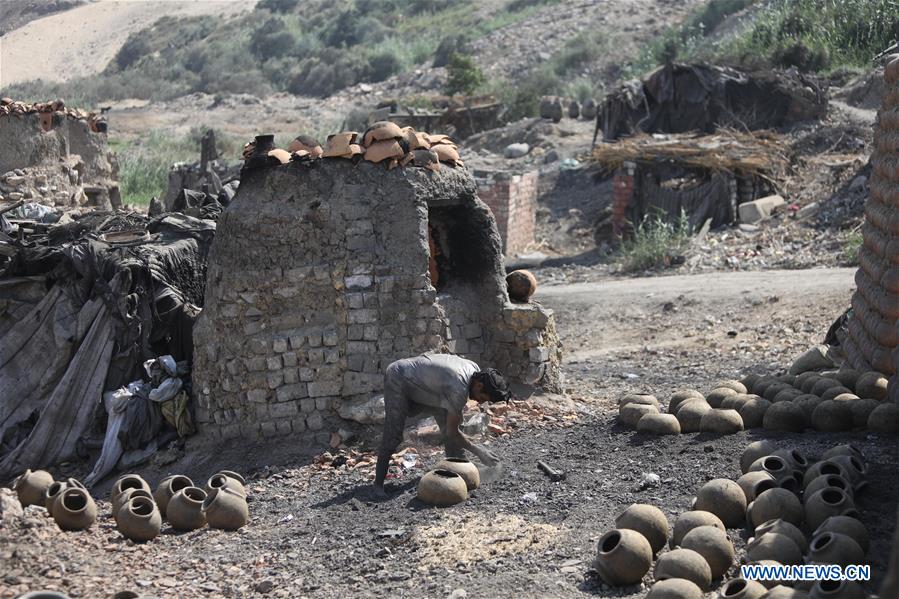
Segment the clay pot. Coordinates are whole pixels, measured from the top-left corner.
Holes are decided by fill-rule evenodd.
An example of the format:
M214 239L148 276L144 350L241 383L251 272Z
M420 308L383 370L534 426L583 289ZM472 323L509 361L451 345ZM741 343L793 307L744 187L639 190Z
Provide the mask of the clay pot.
M853 369L841 369L832 376L836 379L844 386L854 391L855 391L857 381L862 373Z
M866 595L863 589L857 582L851 581L823 580L818 580L812 588L809 595L809 599L865 599Z
M764 429L791 432L802 432L806 426L806 415L800 407L789 401L783 401L785 402L775 403L766 411L763 421L763 425Z
M711 480L700 488L694 501L691 509L711 512L720 518L726 527L733 528L740 526L743 522L747 506L746 497L742 489L736 482L724 478Z
M789 466L786 460L778 456L770 455L758 459L751 465L749 471L763 471L768 473L777 480L778 486L783 486L785 482L789 488L798 489L798 484L793 469Z
M784 460L791 469L804 473L809 465L809 461L799 450L794 448L795 449L780 449L769 454L778 457Z
M478 488L480 484L480 474L476 465L467 459L461 458L446 458L437 464L434 468L445 470L458 474L466 484L468 491L474 490Z
M864 461L854 456L846 455L835 455L828 460L842 467L854 489L856 492L864 488L867 484L866 478L867 476L867 467Z
M803 489L807 488L810 483L819 476L826 475L838 475L849 481L849 479L842 466L828 459L829 460L821 460L812 464L804 474L802 485Z
M826 377L817 381L809 393L816 395L821 396L828 390L835 387L843 388L841 384L837 379Z
M855 509L853 499L840 489L829 487L818 491L805 500L805 521L810 529L815 530L832 516L838 516Z
M527 302L537 289L537 281L535 276L529 271L521 269L511 272L506 277L506 281L508 294L511 301L519 303Z
M155 503L146 497L138 496L130 499L119 511L117 521L117 529L127 538L136 542L143 542L148 541L158 536L162 525L162 517Z
M249 516L246 498L229 485L213 488L208 494L202 505L202 511L210 527L225 530L236 530L249 523ZM457 474L453 476L464 486L464 482Z
M852 415L852 424L853 428L865 428L872 412L880 406L880 402L873 399L859 399L849 403L850 411Z
M866 459L862 451L856 446L852 444L842 444L833 447L822 454L820 460L826 460L838 456L845 455L855 457L864 463L866 463Z
M808 594L804 591L781 585L776 585L768 590L766 594L762 596L762 599L808 599Z
M807 419L810 419L816 407L825 400L816 395L808 394L799 396L792 401L801 408Z
M800 390L793 388L787 388L780 391L771 399L772 403L776 403L792 401L804 394Z
M797 546L804 555L808 548L808 542L804 534L797 526L779 518L764 522L755 529L755 537L757 538L769 533L777 533L789 537Z
M754 462L760 458L773 454L778 448L774 443L768 440L759 440L751 443L744 449L740 459L741 472L745 474Z
M851 429L853 423L851 410L848 403L826 399L817 405L811 415L811 424L813 428L820 431L831 432L845 431Z
M672 414L676 414L678 409L682 403L689 399L699 399L704 401L704 396L698 391L691 389L685 389L683 390L679 390L673 393L668 405L668 412Z
M694 583L688 580L677 578L670 578L655 583L650 589L645 599L702 599L704 595L702 590Z
M128 488L122 493L116 496L115 500L112 503L112 508L111 512L113 519L117 522L119 512L121 511L122 507L132 499L136 497L144 497L153 500L152 494L148 490L137 488Z
M683 537L692 530L701 526L711 526L718 529L723 532L726 530L722 521L714 514L710 512L699 510L694 510L681 513L676 520L672 532L672 537L669 543L669 547L673 549L681 544Z
M822 399L826 401L835 399L838 397L846 395L855 398L859 398L853 394L851 390L843 386L838 386L836 387L832 387L827 390L821 394Z
M167 518L173 528L180 531L188 531L201 528L206 525L206 519L203 509L203 503L208 494L202 489L197 487L187 487L176 492L168 503Z
M733 546L726 533L712 526L700 526L688 532L681 541L681 547L695 551L704 557L710 568L713 580L725 574L734 562L735 554Z
M19 501L23 508L32 505L45 505L44 495L47 490L54 482L52 475L44 470L39 470L33 471L28 469L14 481L13 488L16 491Z
M736 480L737 484L742 488L745 495L747 503L751 503L758 495L767 490L775 488L778 486L775 478L768 473L763 471L753 471L742 475Z
M804 512L803 507L796 495L786 489L776 488L762 492L747 509L747 517L750 525L753 529L765 522L779 518L797 526L802 526Z
M810 376L803 377L801 381L797 380L797 387L805 393L810 394L816 383L823 378L823 377L818 374L814 373L802 373Z
M635 428L640 419L647 414L658 414L659 410L656 406L652 405L633 403L628 403L619 409L618 419L623 423L631 428Z
M675 415L669 414L653 414L649 413L641 417L637 424L637 431L660 435L677 435L681 433L680 424Z
M661 555L657 560L654 571L654 577L656 581L671 579L683 579L691 581L703 590L707 590L711 584L711 569L703 556L693 550L678 548Z
M750 561L774 560L786 565L797 565L803 563L802 551L791 538L783 534L771 532L756 537L750 540L746 547L746 558Z
M73 478L69 478L64 481L56 481L48 487L44 494L44 505L48 512L52 514L52 506L55 501L66 488L85 488L81 482Z
M725 379L717 382L713 385L713 388L729 388L733 390L739 394L746 394L749 392L747 386L743 382L731 379Z
M630 393L625 395L619 400L618 405L619 409L628 404L634 404L651 405L657 408L661 409L660 403L656 397L650 394L636 393Z
M398 125L390 121L378 121L373 123L367 128L363 134L363 145L369 146L373 143L388 140L397 139L403 137L403 131Z
M864 553L856 541L846 535L830 532L825 532L814 536L810 544L806 563L827 564L832 564L844 566L855 564L864 564Z
M166 517L168 504L173 495L180 490L185 488L194 486L191 479L182 475L173 475L163 479L159 484L153 496L159 511L162 517Z
M749 562L749 564L754 565L773 567L783 567L783 564L774 560L759 560L761 561ZM771 588L786 581L772 580L760 580L759 582L765 586L770 589Z
M764 415L771 405L770 401L760 398L758 399L751 399L745 402L738 410L746 430L763 427Z
M720 409L730 409L739 411L741 407L750 401L761 400L762 398L753 394L738 394L728 396L723 399L720 406Z
M613 529L602 536L598 543L597 554L593 564L595 570L606 583L613 586L624 586L637 584L649 570L652 562L652 549L648 540L641 534L635 531L627 529Z
M226 485L231 487L234 491L246 497L245 480L242 476L235 472L227 470L223 470L210 477L206 484L206 490L208 495L212 490Z
M699 432L702 418L706 413L712 410L711 406L704 400L691 399L682 403L677 412L676 416L680 424L682 433Z
M867 427L870 431L882 434L895 434L899 433L899 405L884 402L871 412L867 423Z
M780 382L776 377L770 376L763 376L758 379L753 385L751 389L752 392L760 396L764 396L765 392L769 386L780 383Z
M880 401L887 399L888 393L887 394L888 379L878 372L867 372L861 375L856 382L854 389L857 395L863 398L871 398Z
M76 487L72 487L64 490L53 504L52 517L62 530L74 531L87 529L95 522L97 515L97 507L91 495L84 489Z
M826 532L837 533L848 536L855 541L866 555L870 544L868 531L864 525L856 518L843 515L828 517L812 534L816 537Z
M718 596L719 599L759 599L768 591L761 583L740 578L735 578L727 582L721 589Z
M418 499L430 505L445 507L467 500L468 496L468 490L464 479L456 473L448 470L432 470L424 475L420 480L417 491Z
M737 411L732 409L713 409L702 416L700 423L700 431L721 434L736 434L744 429L742 419Z
M662 511L657 507L646 504L633 504L616 518L615 525L617 529L627 529L636 531L643 535L649 542L654 555L665 545L668 538L669 526L667 519Z
M720 388L715 388L706 395L706 400L711 407L718 408L726 397L736 395L737 391L727 387L722 387Z
M812 496L819 491L826 488L835 488L841 490L851 497L855 496L852 486L846 479L839 475L830 474L832 475L823 475L816 478L807 486L803 492L803 501Z
M152 490L149 484L141 477L135 474L126 474L117 479L110 492L110 500L113 506L113 512L115 512L122 506L116 502L117 497L123 493L128 489L143 489L152 495Z
M779 381L777 381L764 388L764 392L758 394L770 401L774 402L777 396L782 392L786 390L792 390L792 387Z

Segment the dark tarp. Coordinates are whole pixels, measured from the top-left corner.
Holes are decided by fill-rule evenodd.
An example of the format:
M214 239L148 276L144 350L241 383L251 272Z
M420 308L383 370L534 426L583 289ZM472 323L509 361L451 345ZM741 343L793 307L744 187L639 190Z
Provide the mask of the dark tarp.
M680 188L662 186L657 178L657 171L639 167L633 202L628 206L630 223L638 224L645 218L654 218L659 215L666 222L677 222L683 212L686 216L693 231L698 231L707 220L711 220L711 228L732 224L736 219L734 178L726 172L708 174L699 178Z

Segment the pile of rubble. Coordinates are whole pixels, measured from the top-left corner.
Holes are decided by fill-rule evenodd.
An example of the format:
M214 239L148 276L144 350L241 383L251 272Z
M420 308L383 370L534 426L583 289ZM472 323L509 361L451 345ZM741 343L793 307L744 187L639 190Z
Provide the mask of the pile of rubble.
M63 118L82 119L88 122L92 131L104 133L107 131L107 122L105 116L92 111L88 112L77 108L66 107L63 99L58 99L48 102L28 103L14 100L8 97L2 97L0 101L0 116L10 115L15 116L23 116L36 113L41 115L41 124L45 131L50 129L54 118L59 119Z

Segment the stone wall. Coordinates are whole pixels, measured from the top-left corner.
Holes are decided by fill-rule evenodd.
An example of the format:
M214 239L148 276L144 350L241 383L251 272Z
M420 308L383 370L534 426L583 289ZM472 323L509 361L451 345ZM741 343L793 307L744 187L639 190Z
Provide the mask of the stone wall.
M560 350L551 312L535 304L515 305L508 301L498 234L488 208L476 197L474 181L466 170L444 166L438 173L411 167L388 171L381 165L328 159L243 172L237 196L221 216L210 256L205 308L195 328L194 383L198 402L197 419L202 433L227 438L317 433L322 441L341 425L341 416L356 419L375 417L367 408L382 389L384 369L394 360L430 351L453 352L500 369L519 381L559 389ZM438 231L442 263L439 290L432 287L429 275L428 222Z
M504 255L511 256L522 252L535 241L536 214L539 172L534 171L521 174L515 174L504 172L476 172L479 197L489 206L496 220L502 244Z

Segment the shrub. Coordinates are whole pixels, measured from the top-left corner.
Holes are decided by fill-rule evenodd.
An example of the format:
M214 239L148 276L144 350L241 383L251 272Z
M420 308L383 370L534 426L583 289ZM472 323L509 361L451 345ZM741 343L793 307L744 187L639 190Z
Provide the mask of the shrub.
M842 241L842 260L845 265L850 266L857 266L859 262L859 252L863 242L862 232L857 228L850 231Z
M687 248L692 231L686 212L681 211L680 215L674 222L669 222L663 215L659 214L652 218L647 215L642 222L635 227L633 237L623 242L620 250L623 270L630 272L670 266L675 258L681 255Z
M115 62L120 70L126 69L134 64L146 55L151 53L152 49L147 39L139 33L130 35L115 56Z
M512 121L527 117L537 116L539 112L539 101L542 96L558 94L561 86L560 80L550 68L545 66L533 70L519 81L515 83L505 82L495 87L494 92L507 107L503 118L508 121Z
M271 18L253 32L250 38L250 49L253 54L264 61L271 58L281 57L292 53L294 42L293 35L288 31L284 22L277 18Z
M466 54L468 41L467 36L460 34L456 35L449 35L442 38L434 53L432 65L435 67L443 67L448 65L453 54Z
M469 95L473 94L477 89L485 83L485 79L483 74L470 56L455 53L451 55L447 70L448 77L446 87L446 94L451 95L460 94Z
M256 6L256 10L267 10L273 13L288 13L293 11L299 4L299 0L259 0Z
M366 77L369 81L376 82L382 81L401 71L403 65L395 53L387 49L383 49L369 56Z

